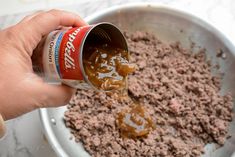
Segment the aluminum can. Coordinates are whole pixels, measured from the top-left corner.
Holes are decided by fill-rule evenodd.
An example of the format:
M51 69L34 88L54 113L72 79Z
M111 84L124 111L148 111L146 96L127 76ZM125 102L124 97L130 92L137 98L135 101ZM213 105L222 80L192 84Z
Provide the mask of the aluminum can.
M127 43L124 36L118 28L112 24L104 22L92 25L89 25L81 27L76 27L65 30L56 30L48 34L39 44L35 50L32 58L33 62L34 71L38 73L45 78L46 81L52 83L63 83L72 87L82 89L95 88L88 79L83 66L83 53L89 53L84 51L84 46L91 44L93 45L98 44L109 44L110 46L117 47L123 49L128 53Z

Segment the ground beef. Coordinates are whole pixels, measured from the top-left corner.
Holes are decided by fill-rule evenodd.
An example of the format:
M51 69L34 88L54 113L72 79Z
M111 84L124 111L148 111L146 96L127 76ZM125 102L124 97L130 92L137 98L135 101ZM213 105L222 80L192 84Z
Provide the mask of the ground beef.
M203 152L203 147L208 143L216 143L222 146L228 136L227 133L229 123L232 119L232 97L228 94L223 96L219 94L221 77L211 75L211 64L206 59L205 50L201 50L196 53L192 53L191 50L182 48L181 43L168 44L164 43L157 39L153 35L143 32L137 32L130 35L126 34L130 52L130 61L137 64L137 71L129 76L128 88L128 92L131 97L140 102L151 116L156 125L156 129L150 132L147 138L134 139L122 138L116 124L116 119L117 113L124 109L129 108L131 101L126 97L121 98L117 93L110 93L96 92L92 90L87 91L79 89L69 105L64 117L66 126L70 128L73 135L77 142L82 142L86 150L94 157L149 157L153 156L158 157L199 157Z

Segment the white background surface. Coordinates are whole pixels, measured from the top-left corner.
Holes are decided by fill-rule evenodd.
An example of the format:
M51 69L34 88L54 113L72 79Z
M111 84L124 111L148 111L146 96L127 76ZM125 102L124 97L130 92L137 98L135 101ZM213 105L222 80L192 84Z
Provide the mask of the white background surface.
M75 4L87 1L90 1L88 0L0 0L0 7L1 5L0 11L0 15L6 15L14 13L19 13L27 11L42 9L45 9L57 7L63 7L69 5Z
M0 157L54 157L56 156L44 137L37 110L27 114L14 120L8 121L7 124L8 129L7 134L4 138L0 140ZM4 28L10 25L14 24L27 14L21 12L28 12L37 9L60 8L79 13L83 18L102 9L118 4L125 4L129 2L134 2L134 0L10 0L6 1L4 0L0 0L0 28ZM164 4L172 7L180 9L193 14L205 20L213 25L222 32L235 44L235 0L136 0L143 2L156 2L160 4Z

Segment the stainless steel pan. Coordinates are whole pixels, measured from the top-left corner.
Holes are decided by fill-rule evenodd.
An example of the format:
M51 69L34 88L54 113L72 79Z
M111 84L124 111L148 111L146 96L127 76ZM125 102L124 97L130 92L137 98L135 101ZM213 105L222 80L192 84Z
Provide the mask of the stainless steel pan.
M206 48L208 58L212 60L213 63L219 63L221 67L221 71L225 73L222 83L222 87L221 94L230 90L235 100L235 47L217 30L210 25L194 16L168 7L151 4L133 4L131 5L119 6L108 9L93 15L86 19L87 22L92 23L102 22L105 21L110 22L118 26L123 30L130 32L138 30L148 31L154 33L162 40L166 42L179 41L186 47L190 46L191 42L195 42L196 46ZM45 133L50 143L58 156L63 157L85 157L89 156L83 149L81 144L78 144L68 138L72 136L69 131L65 126L63 120L63 114L67 107L59 107L61 108L41 109L40 112L41 119L45 130ZM225 146L217 150L213 144L208 144L205 148L205 153L204 157L231 157L235 149L235 123L233 120L229 131L232 136L228 141L227 139ZM226 59L217 58L216 53L220 48L226 53Z

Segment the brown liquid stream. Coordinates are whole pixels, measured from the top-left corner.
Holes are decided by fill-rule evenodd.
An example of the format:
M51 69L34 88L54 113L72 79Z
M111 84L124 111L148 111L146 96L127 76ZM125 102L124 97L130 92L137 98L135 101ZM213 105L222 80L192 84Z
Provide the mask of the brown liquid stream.
M117 90L121 91L120 97L127 97L132 100L134 105L130 108L122 111L117 114L117 124L123 137L133 138L146 137L150 131L154 128L154 125L151 118L146 111L143 106L133 100L127 93L127 88L126 79L129 74L135 71L135 65L129 63L128 59L128 55L127 51L117 48L110 47L110 46L105 44L101 46L90 46L86 48L83 60L84 68L89 80L96 88L104 90L104 91Z
M135 65L128 62L128 54L126 50L124 50L117 48L113 48L105 44L105 45L93 47L88 47L86 51L88 51L84 56L84 68L89 80L96 88L101 89L105 91L114 90L120 90L126 87L126 77L131 73L135 71Z

